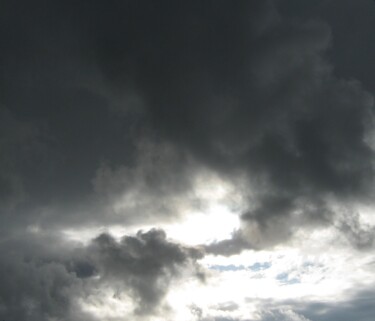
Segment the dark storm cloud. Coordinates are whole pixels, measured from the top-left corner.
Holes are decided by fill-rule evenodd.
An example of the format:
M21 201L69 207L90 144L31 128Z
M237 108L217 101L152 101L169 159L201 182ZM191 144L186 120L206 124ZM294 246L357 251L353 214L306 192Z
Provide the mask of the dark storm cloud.
M30 136L33 136L33 129L27 126L22 126L22 124L18 123L5 108L2 107L0 121L1 121L1 135L2 139L0 145L3 155L0 159L0 164L1 168L0 175L0 191L1 198L0 205L2 209L10 210L16 206L20 202L21 202L24 196L21 178L16 173L14 167L18 166L12 162L16 158L21 158L17 153L15 145L28 143L33 140ZM18 152L22 155L22 150Z
M187 248L171 242L167 240L164 231L160 230L151 230L147 232L138 232L135 237L129 236L125 236L119 243L109 235L103 234L95 239L90 250L93 259L97 264L98 270L103 280L111 282L116 285L120 282L123 283L124 289L130 287L132 295L138 304L136 312L140 314L148 314L158 307L167 291L172 281L182 273L182 268L190 268L189 273L195 273L197 278L205 277L196 264L197 259L202 258L202 254L199 250L192 248Z
M328 54L330 59L334 61L335 74L341 77L360 80L364 87L373 92L375 87L375 67L369 62L375 54L375 36L372 31L373 29L375 10L375 5L373 0L359 0L354 2L350 0L332 0L328 1L324 0L301 2L297 0L282 1L280 7L281 13L301 21L317 17L322 20L329 22L332 32L332 45L329 49Z
M36 237L29 234L2 241L0 247L2 258L0 262L0 317L5 320L50 320L55 318L67 320L87 320L87 316L74 303L77 299L85 296L84 285L75 273L69 272L64 263L69 256L66 250L51 236L41 237Z
M92 182L96 196L104 208L112 209L117 217L112 217L112 221L135 223L145 223L158 224L163 220L167 220L171 217L176 218L180 216L182 210L189 208L196 208L200 207L199 195L195 195L192 191L196 177L198 165L190 160L187 154L175 149L173 145L161 143L157 144L145 140L139 142L134 154L135 164L130 166L124 166L114 167L104 163L98 169Z
M331 31L328 24L315 19L303 20L279 12L294 7L270 1L242 1L230 4L224 1L192 2L109 2L51 4L42 2L39 7L26 3L20 7L7 2L2 13L2 20L8 31L6 35L7 46L1 57L5 62L2 83L6 90L2 97L4 104L10 108L15 117L42 128L50 139L45 148L45 165L20 174L33 203L28 206L50 207L49 222L75 219L75 223L87 221L97 205L90 197L92 189L91 181L100 165L106 162L117 168L134 166L136 146L143 137L171 145L178 153L182 152L227 178L240 171L249 177L249 190L257 188L243 217L243 222L255 221L262 233L279 217L289 219L291 214L307 206L314 208L305 216L318 220L330 211L325 203L327 197L347 200L367 197L373 176L372 160L373 152L365 139L372 120L372 97L356 82L336 78L325 55L331 43ZM174 162L180 162L179 168L191 166L183 159L171 159L168 164L173 172L177 167ZM168 181L168 192L180 188L179 180ZM181 178L194 170L177 170ZM280 237L281 242L290 232L286 231Z
M1 243L1 251L3 258L0 262L0 317L6 320L50 320L54 318L61 318L65 320L94 320L96 316L85 313L79 303L83 299L87 299L100 291L108 285L117 291L118 295L123 292L130 296L134 305L136 314L145 315L156 313L158 308L163 308L163 298L168 293L169 287L173 282L183 275L193 276L199 281L204 280L204 274L196 261L202 257L200 250L183 246L167 240L165 233L161 230L151 230L147 232L138 232L136 236L124 236L120 242L116 241L113 237L107 234L102 234L85 247L69 244L60 243L51 235L27 234Z
M373 187L373 97L363 89L372 90L373 78L365 75L371 59L362 52L374 45L350 32L352 43L359 45L343 55L345 43L341 31L347 29L350 5L345 0L345 13L336 17L332 7L325 16L324 1L311 2L303 8L292 1L215 1L89 1L2 1L0 6L1 40L0 107L0 204L1 240L5 242L26 229L57 230L67 227L156 221L180 216L178 203L189 197L194 175L203 168L215 171L224 179L240 176L246 180L246 190L238 190L246 196L241 230L234 233L232 239L205 246L209 253L231 255L247 248L260 248L275 245L288 239L298 227L324 223L332 224L345 233L356 246L364 248L372 244L372 228L361 225L350 209L342 214L335 212L330 203L371 202ZM102 281L127 287L138 304L138 313L150 313L162 305L168 287L186 266L200 275L195 265L200 253L168 241L162 231L153 230L118 242L108 235L102 235L78 254L65 253L58 257L43 248L53 248L53 244L38 245L24 258L29 240L20 237L20 247L10 243L1 248L1 316L8 320L47 320L52 317L76 320L84 317L72 308L72 298L83 298L91 289L93 276L101 275ZM367 24L372 27L369 2L357 1L355 9L365 13ZM125 201L121 214L110 212L118 199ZM140 148L144 140L152 142L151 152ZM350 79L353 72L365 85ZM355 30L363 30L363 24L356 24ZM336 56L340 67L334 69Z
M22 189L23 201L14 211L12 221L17 227L35 223L50 225L54 223L61 224L68 221L78 223L86 221L87 215L77 219L77 212L84 213L88 211L92 189L91 181L101 163L107 161L115 165L127 163L132 160L133 146L130 137L132 129L137 127L137 117L129 113L126 119L120 119L108 112L111 98L104 95L104 90L94 86L101 81L91 57L92 49L89 45L88 27L91 23L89 17L83 15L85 7L84 3L36 1L32 3L25 1L18 2L4 1L1 5L0 15L2 48L0 55L1 66L0 83L1 89L0 100L2 108L10 115L1 119L12 130L2 131L1 180L11 187L4 187L4 197L9 189ZM25 132L23 140L13 140L14 135L24 132L20 126L31 128L32 133ZM13 124L8 118L14 119ZM9 142L4 148L3 143Z
M108 13L112 20L104 25L103 35L109 29L115 31L108 37L94 39L98 49L98 64L113 88L127 87L131 83L143 97L145 116L153 134L169 141L178 149L186 149L201 162L225 175L241 170L249 175L249 189L257 185L256 198L249 200L249 210L243 216L243 222L255 221L261 234L280 220L291 220L291 214L307 207L306 220L329 221L328 197L341 201L369 197L373 178L373 151L365 139L371 125L373 102L371 95L363 90L359 83L336 78L332 71L332 67L323 54L330 46L331 32L328 24L317 21L297 21L281 17L270 1L237 2L228 13L226 2L215 2L174 4L170 3L144 5L127 3L125 16L118 17L114 12ZM281 241L293 232L286 229L274 242ZM143 26L138 21L148 21ZM137 30L136 36L129 30Z
M7 262L2 261L1 268L1 303L0 314L3 319L8 320L50 320L51 317L62 317L67 320L69 319L68 310L74 292L73 288L79 287L79 281L73 276L68 273L61 264L52 262L46 263L25 262L22 260L16 260L9 258Z

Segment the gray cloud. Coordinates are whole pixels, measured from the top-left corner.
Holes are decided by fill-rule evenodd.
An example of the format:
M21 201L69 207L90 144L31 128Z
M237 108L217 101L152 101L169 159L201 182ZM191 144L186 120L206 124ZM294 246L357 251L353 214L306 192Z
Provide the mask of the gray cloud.
M315 301L307 303L300 301L292 301L278 302L268 301L260 302L259 311L260 320L265 321L277 320L294 321L304 321L308 320L317 321L334 321L343 320L343 321L356 319L366 321L371 319L373 315L373 307L372 303L374 298L374 292L372 288L363 288L361 289L353 289L345 299L336 300L335 302L323 302Z
M96 39L100 54L99 63L107 80L115 87L126 87L128 79L138 79L133 84L142 95L144 103L144 112L152 133L172 143L176 149L186 150L199 161L225 175L237 171L245 171L249 178L249 189L257 185L255 198L249 200L249 210L243 216L243 222L255 222L260 234L282 220L285 230L270 244L285 240L292 232L294 213L309 207L305 214L305 223L309 220L327 222L327 215L332 217L328 197L339 201L371 198L373 175L373 149L365 142L372 120L373 98L356 82L337 78L332 71L333 68L324 55L331 43L331 31L328 25L318 20L300 21L286 18L278 14L276 6L270 1L240 3L227 15L225 2L206 3L195 10L194 5L185 3L179 8L172 4L143 6L129 5L129 12L142 14L152 28L139 29L142 40L129 36L135 45L128 47L118 31L108 39ZM134 28L137 20L121 20L116 18L105 27L116 26L120 30ZM174 28L162 29L158 19Z
M331 303L313 303L300 308L303 314L307 316L313 320L320 321L327 320L334 321L338 320L347 321L355 319L366 321L370 321L373 316L374 310L372 302L374 298L374 291L371 289L359 291L349 299L341 302Z
M228 256L240 253L241 252L246 249L255 248L255 245L251 243L245 239L241 230L237 230L232 234L231 238L212 243L204 246L206 253L216 255L223 255Z
M342 231L347 238L349 242L355 246L359 249L365 250L367 249L371 249L374 243L375 227L370 224L361 222L358 213L348 212L343 211L344 215L339 219L336 220L336 226L338 230Z
M75 320L89 320L89 316L82 312L75 303L77 299L85 296L85 285L78 276L67 269L65 263L70 256L69 252L52 236L36 237L29 234L2 241L0 247L2 258L0 265L0 280L1 284L0 295L0 317L5 320L50 320L54 319Z
M308 319L302 315L299 314L290 309L280 308L282 309L276 309L268 311L261 313L261 320L264 321L310 321L312 320Z
M159 229L118 240L104 233L87 247L73 249L56 236L61 229L119 224L153 224L181 219L183 209L204 209L199 195L194 195L194 178L206 169L231 182L240 176L245 183L237 188L237 194L242 196L241 228L229 239L201 246L210 254L232 255L248 248L260 249L286 242L298 228L331 225L343 232L355 247L369 250L373 244L373 227L362 223L351 204L358 203L372 204L374 176L374 103L371 91L375 82L370 63L375 49L372 39L374 5L368 1L298 1L173 1L90 1L45 2L3 1L0 12L0 37L2 41L0 84L0 179L1 267L0 316L8 320L88 319L73 303L95 289L94 277L100 276L101 282L128 292L136 302L138 314L158 312L169 285L187 269L202 277L196 263L201 252L170 242ZM49 233L49 241L32 249L30 238L19 236L33 229L38 233ZM285 313L273 312L267 318L286 318Z
M196 261L203 257L200 250L183 246L169 241L163 231L154 229L147 232L138 232L136 236L125 236L118 242L109 234L101 234L86 247L59 242L51 235L40 236L31 234L6 241L1 244L1 252L3 256L0 266L0 278L2 286L0 292L0 317L9 320L51 320L55 318L66 320L96 320L96 316L83 310L79 300L87 300L107 287L117 290L118 295L126 293L131 299L135 315L150 315L168 308L162 301L172 283L183 276L194 276L198 282L204 281L204 272Z
M203 278L204 274L196 263L197 259L202 258L202 253L197 249L184 247L166 240L166 234L161 230L153 230L146 232L138 232L135 237L129 236L125 236L119 243L108 234L102 234L95 239L89 250L91 256L96 265L101 278L104 282L123 283L123 290L128 291L129 286L131 294L138 304L136 312L140 314L147 314L154 311L160 304L169 287L170 283L181 274L184 268L188 268L189 272L195 274L197 278Z
M51 139L45 148L47 156L36 156L36 163L44 157L48 165L36 167L25 174L17 173L27 182L26 189L33 201L28 207L49 208L44 224L73 224L114 219L103 215L92 193L92 178L97 191L112 192L110 185L117 181L127 189L132 179L121 168L130 173L138 161L136 147L143 138L169 144L176 155L183 155L227 177L242 171L248 178L248 189L252 191L257 187L242 218L245 225L249 222L258 226L259 233L267 232L268 227L281 220L292 227L293 213L309 206L305 220L319 221L331 212L326 199L348 200L369 197L373 180L373 149L365 141L371 127L373 99L358 82L337 78L326 55L331 45L332 32L329 24L313 18L297 19L291 2L284 5L270 1L237 2L229 7L225 1L201 3L193 2L158 4L146 1L141 3L124 2L94 3L89 11L83 3L64 3L58 11L62 13L55 19L57 7L51 4L42 6L44 11L32 7L29 24L35 24L27 30L30 55L26 57L18 45L12 42L2 56L8 63L5 75L13 74L12 82L3 84L7 90L3 100L16 117L23 118L39 128L47 128L47 134ZM185 178L195 169L184 157L166 160L167 164L155 163L147 183L149 201L153 203L156 198L168 200L167 194L174 190L189 188ZM10 27L17 22L17 8L7 3L2 17ZM118 169L119 176L104 188L102 174L107 173L100 164L109 164L107 168ZM285 229L271 244L285 239L294 231ZM22 84L25 74L32 75L35 81ZM42 48L47 42L52 52L47 57ZM12 31L14 37L22 37L20 26ZM166 169L179 175L160 177ZM179 216L171 207L167 216ZM70 28L64 28L66 19L70 20ZM162 191L157 193L157 185L164 186ZM33 108L33 113L26 113L27 108ZM11 52L18 63L17 70ZM21 60L25 69L18 68ZM49 81L52 75L57 81Z
M194 180L197 176L198 166L184 153L177 150L169 144L156 144L147 140L139 142L134 154L135 164L127 166L112 167L108 164L102 164L96 172L93 184L95 195L106 212L114 212L113 221L127 222L134 223L151 223L156 224L173 218L177 218L181 215L181 211L190 208L199 208L200 204L199 195L194 195Z
M22 172L23 166L26 167L31 164L34 157L38 152L37 129L32 124L15 119L8 109L2 106L0 113L1 137L0 147L2 151L2 155L0 159L0 179L1 199L0 203L2 208L11 211L25 198L24 186Z

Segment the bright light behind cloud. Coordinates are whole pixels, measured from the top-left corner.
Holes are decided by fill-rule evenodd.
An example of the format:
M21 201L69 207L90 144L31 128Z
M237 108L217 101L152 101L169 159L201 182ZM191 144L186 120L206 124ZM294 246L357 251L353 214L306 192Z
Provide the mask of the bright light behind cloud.
M200 172L194 179L194 185L192 191L189 195L193 195L190 202L185 200L183 195L181 200L175 199L176 203L179 207L175 210L183 214L179 221L169 222L161 222L156 227L164 229L169 237L177 241L190 245L196 245L225 239L230 237L231 233L239 227L239 211L242 199L242 195L235 192L235 186L210 172ZM71 228L62 230L63 236L70 240L86 243L99 234L105 232L112 234L119 238L126 234L133 234L140 230L147 230L155 226L155 224L144 224L120 225L115 225L97 226L86 228ZM143 197L141 196L132 203L141 204ZM237 203L237 210L234 209L233 203ZM130 196L120 196L120 200ZM132 195L135 194L131 191L127 191ZM122 213L126 216L126 210Z
M169 236L186 244L193 245L208 243L229 238L232 232L239 227L239 216L231 212L228 208L223 205L213 206L212 204L205 213L193 213L180 223L163 226Z
M173 284L166 298L166 303L169 307L169 312L176 320L193 321L203 318L227 317L242 320L249 318L256 320L260 318L259 312L262 308L262 302L269 300L282 302L289 300L309 302L329 302L333 300L345 300L352 288L360 288L369 283L375 283L375 278L372 272L372 265L375 260L375 255L363 253L354 250L348 251L345 238L334 227L322 228L312 231L301 227L286 245L265 251L245 251L240 254L229 257L207 255L200 262L206 271L207 278L204 284L192 278L186 278L182 281ZM240 227L239 211L234 210L233 201L241 204L241 195L236 195L234 186L211 174L196 176L193 194L198 195L201 206L194 210L185 204L180 210L185 213L179 221L161 223L158 227L164 229L169 238L184 244L193 246L228 239L234 231ZM105 320L115 320L125 314L129 314L134 309L134 305L125 302L132 302L110 292L110 288L102 290L81 303L85 311ZM155 225L136 225L128 226L115 225L82 229L66 229L61 232L66 239L86 243L100 233L107 232L120 239L124 235L135 234L139 229L148 230ZM359 213L361 221L370 223L371 210L363 207Z
M337 250L338 233L333 229L325 229L311 234L301 233L300 247L290 246L278 247L268 251L247 251L231 257L215 256L206 256L201 262L210 272L206 282L203 286L196 282L188 282L173 289L168 299L170 303L186 315L187 311L192 314L197 310L190 307L199 307L199 313L206 317L223 316L240 320L257 320L259 309L266 307L261 304L269 301L282 303L289 300L293 301L314 302L337 302L350 298L352 289L359 289L375 283L375 278L372 271L375 258L375 254L360 253L355 250L349 251L344 246Z
M206 255L200 262L207 275L206 281L202 283L193 278L187 278L173 284L166 298L169 314L179 321L194 321L204 318L211 320L224 317L238 320L261 319L260 312L264 307L262 302L272 301L281 303L285 301L326 302L345 300L350 294L352 288L361 288L369 284L375 283L375 278L372 272L375 255L359 252L354 249L348 251L346 238L333 226L332 226L313 230L301 227L285 245L262 251L249 250L229 257ZM231 234L240 227L239 211L234 209L233 202L241 203L241 195L236 195L234 186L213 175L206 174L195 178L194 194L198 195L202 210L193 210L190 206L179 208L184 214L179 221L161 223L158 227L163 229L171 240L190 246L210 243L230 238ZM134 304L122 304L130 301L110 293L110 289L102 289L101 292L80 303L85 311L101 319L114 320L134 310ZM72 229L61 231L66 239L86 243L100 233L107 232L120 239L124 235L134 234L139 230L148 230L155 225L136 225L128 226L115 225L88 229ZM358 210L360 222L371 223L371 208L362 208ZM286 314L297 315L294 311L287 307ZM298 316L295 320L308 320Z
M6 1L1 1L0 102L0 321L373 321L375 313L375 63L375 0L313 0L175 1Z
M174 284L167 295L166 302L170 308L170 312L177 320L188 321L196 321L199 316L208 318L225 317L243 320L250 318L259 319L259 310L264 308L262 301L282 302L290 300L307 302L335 302L347 299L352 288L361 288L375 283L373 272L374 254L362 253L355 250L348 251L342 238L334 228L326 228L312 232L301 230L289 246L278 247L265 251L247 251L231 257L217 256L207 256L199 262L207 270L208 276L204 284L192 278L187 278ZM194 224L214 224L214 213L222 217L221 224L234 224L230 227L235 227L234 220L228 219L233 215L223 209L223 213L213 212L207 215L197 213L190 219L183 223L169 226L169 232L172 237L192 244L215 238L215 231L206 235ZM102 319L114 320L135 307L124 303L129 301L106 292L93 296L81 304L85 310ZM228 230L223 227L221 236L226 238ZM112 232L120 233L125 231L113 229ZM298 243L299 247L294 246Z

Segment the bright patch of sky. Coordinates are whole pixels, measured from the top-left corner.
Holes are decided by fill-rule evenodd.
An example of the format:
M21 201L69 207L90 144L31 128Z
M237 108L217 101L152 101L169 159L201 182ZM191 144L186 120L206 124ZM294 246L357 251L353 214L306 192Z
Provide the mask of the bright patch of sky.
M186 284L171 292L170 300L175 305L199 306L201 315L212 318L216 316L231 318L241 320L257 320L259 311L266 309L268 302L284 304L289 301L301 302L305 304L316 302L340 302L349 299L353 293L353 289L362 289L375 284L375 278L373 274L375 255L371 253L360 252L354 249L350 250L344 246L340 246L336 231L332 229L312 233L306 239L307 231L300 233L300 238L294 240L293 245L299 242L299 248L289 246L279 247L266 251L247 251L231 257L215 256L209 256L204 258L201 263L211 270L205 286L195 283ZM216 307L227 304L235 301L238 307L222 311ZM295 320L306 320L301 316L297 316ZM291 310L287 310L289 314L298 315ZM321 241L317 242L318 237Z
M200 262L205 269L208 276L203 283L192 277L186 277L173 284L166 299L165 307L170 315L179 320L185 321L225 319L246 320L261 320L266 315L259 312L264 311L271 320L290 320L303 321L310 320L293 310L293 306L289 306L285 302L301 302L305 304L317 302L327 303L345 301L353 294L353 289L362 289L375 284L375 277L373 273L375 254L347 248L334 229L324 229L313 233L301 231L290 245L262 251L254 251L250 250L230 257L218 256L206 256ZM113 293L108 289L104 289L81 303L84 310L106 320L120 320L121 316L133 309L132 305L125 306L122 302L130 302L121 296ZM266 308L269 301L274 305L278 303L283 309L275 311ZM158 316L148 320L159 321Z
M295 311L288 305L283 309L275 311L266 308L268 302L282 306L287 302L339 302L350 298L354 289L363 289L375 283L375 277L373 273L375 254L350 248L347 239L334 227L316 229L300 228L292 239L284 245L260 251L248 250L231 257L207 255L199 262L208 275L204 283L188 277L174 283L167 296L164 308L177 320L185 321L206 320L231 320L263 320L266 314L270 320L288 320L304 321L309 320ZM164 223L159 226L165 230L169 238L187 245L198 245L226 239L239 227L238 213L233 211L231 206L225 204L231 189L219 185L205 189L198 185L199 191L206 204L204 212L193 212L174 223ZM118 320L134 308L130 303L126 307L122 302L129 301L107 289L103 289L80 303L85 311L105 320ZM140 229L147 230L152 227L147 225L126 227L117 225L103 228L99 227L88 229L65 230L61 233L67 239L86 243L94 236L101 232L108 232L119 238L125 234L134 234ZM359 213L361 220L366 220L371 210L367 209ZM158 317L154 315L150 321L159 321Z

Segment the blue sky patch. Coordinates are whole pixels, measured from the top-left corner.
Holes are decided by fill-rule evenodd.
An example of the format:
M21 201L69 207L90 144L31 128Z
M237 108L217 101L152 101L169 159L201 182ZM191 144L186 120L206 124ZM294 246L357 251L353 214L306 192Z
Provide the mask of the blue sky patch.
M258 262L254 264L250 266L249 265L249 269L253 271L259 271L268 269L273 265L269 262Z
M281 282L281 283L290 285L292 284L296 284L300 283L300 280L297 278L289 278L289 274L287 273L281 273L276 276L276 279Z

